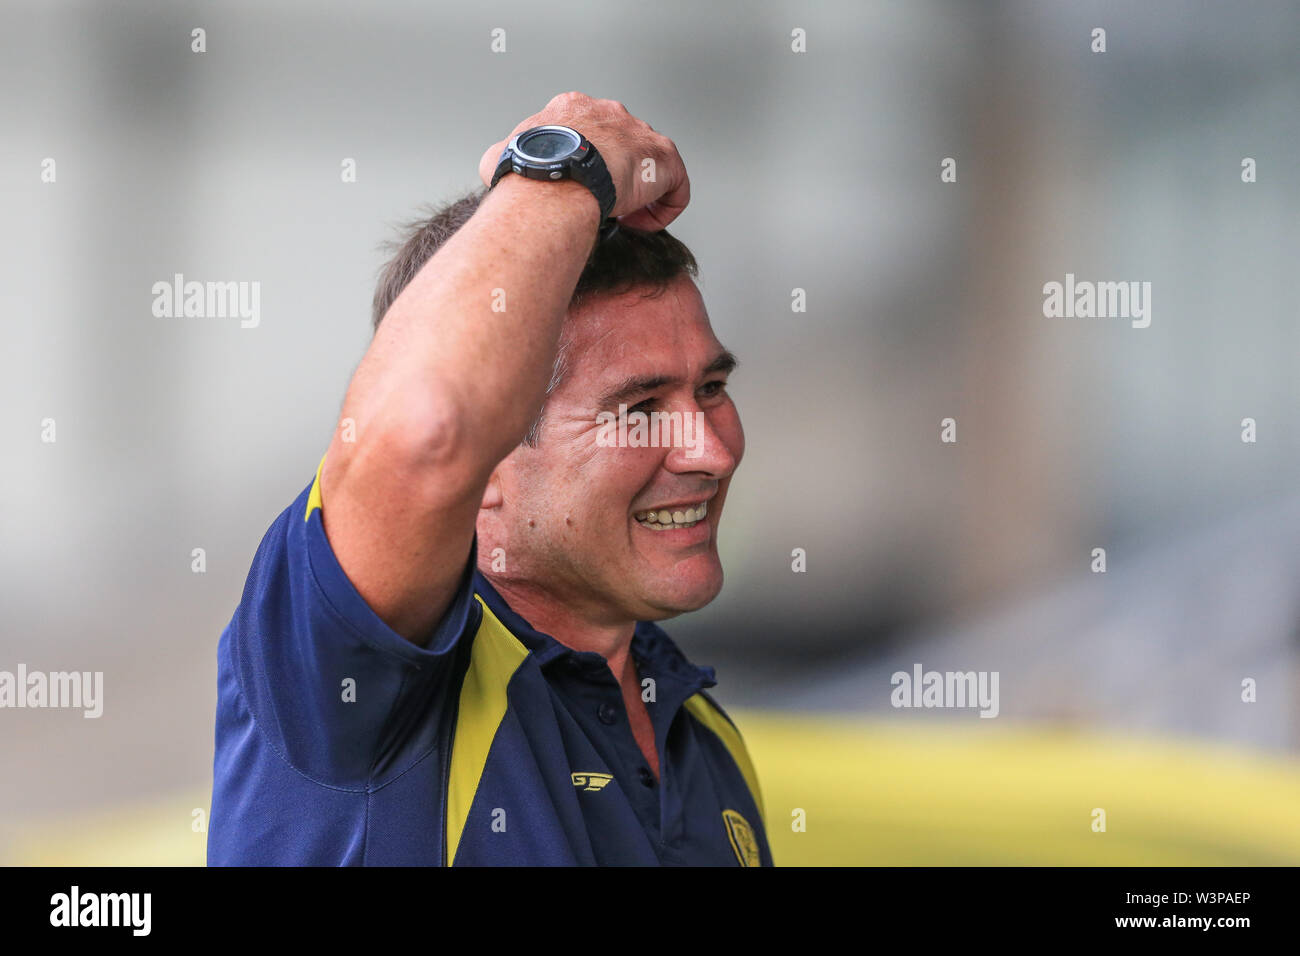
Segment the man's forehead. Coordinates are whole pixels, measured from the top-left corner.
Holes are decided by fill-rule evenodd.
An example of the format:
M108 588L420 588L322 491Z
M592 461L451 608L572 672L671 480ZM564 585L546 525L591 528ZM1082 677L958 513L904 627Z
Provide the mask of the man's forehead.
M572 370L588 380L620 378L629 374L656 371L682 373L688 366L708 364L723 349L713 332L702 298L689 277L682 277L658 295L646 295L646 290L639 289L617 296L600 296L570 316L567 334ZM647 365L664 365L664 369L648 369Z

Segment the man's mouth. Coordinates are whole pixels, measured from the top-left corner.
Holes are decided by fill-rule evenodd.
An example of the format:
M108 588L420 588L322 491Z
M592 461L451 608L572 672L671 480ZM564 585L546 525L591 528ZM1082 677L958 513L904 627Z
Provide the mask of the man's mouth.
M634 517L641 525L652 530L662 531L694 527L707 516L707 500L696 505L672 508L654 509L635 513Z

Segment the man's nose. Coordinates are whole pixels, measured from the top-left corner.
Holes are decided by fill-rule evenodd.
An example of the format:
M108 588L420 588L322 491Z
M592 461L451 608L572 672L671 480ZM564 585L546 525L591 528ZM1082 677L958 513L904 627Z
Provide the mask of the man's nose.
M674 443L665 461L665 467L672 472L705 472L719 479L727 477L735 470L737 457L704 411L684 412L682 439L681 443Z

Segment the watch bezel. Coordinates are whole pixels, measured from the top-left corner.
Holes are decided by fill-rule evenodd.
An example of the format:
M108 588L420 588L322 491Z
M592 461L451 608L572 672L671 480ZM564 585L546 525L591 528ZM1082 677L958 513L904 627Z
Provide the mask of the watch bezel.
M567 164L570 160L584 152L582 148L586 140L577 130L563 125L542 125L524 130L512 137L508 145L509 152L514 156L536 167L554 168ZM543 158L527 152L520 146L520 138L532 136L544 132L561 132L573 138L574 146L569 152L557 157Z

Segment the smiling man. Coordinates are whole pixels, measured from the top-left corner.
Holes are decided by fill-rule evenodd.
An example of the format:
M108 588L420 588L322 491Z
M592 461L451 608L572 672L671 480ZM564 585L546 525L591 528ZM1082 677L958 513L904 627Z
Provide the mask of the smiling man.
M707 693L714 672L691 663L655 622L705 606L723 586L716 538L728 486L745 448L740 419L725 386L736 361L711 330L690 251L663 229L689 203L689 179L674 144L615 102L571 93L557 97L484 154L479 173L490 188L451 204L414 228L385 272L375 297L375 336L349 387L337 431L311 482L273 524L258 549L239 608L219 643L219 694L209 864L433 864L771 865L757 778L738 730ZM677 422L654 441L627 440L629 419Z

